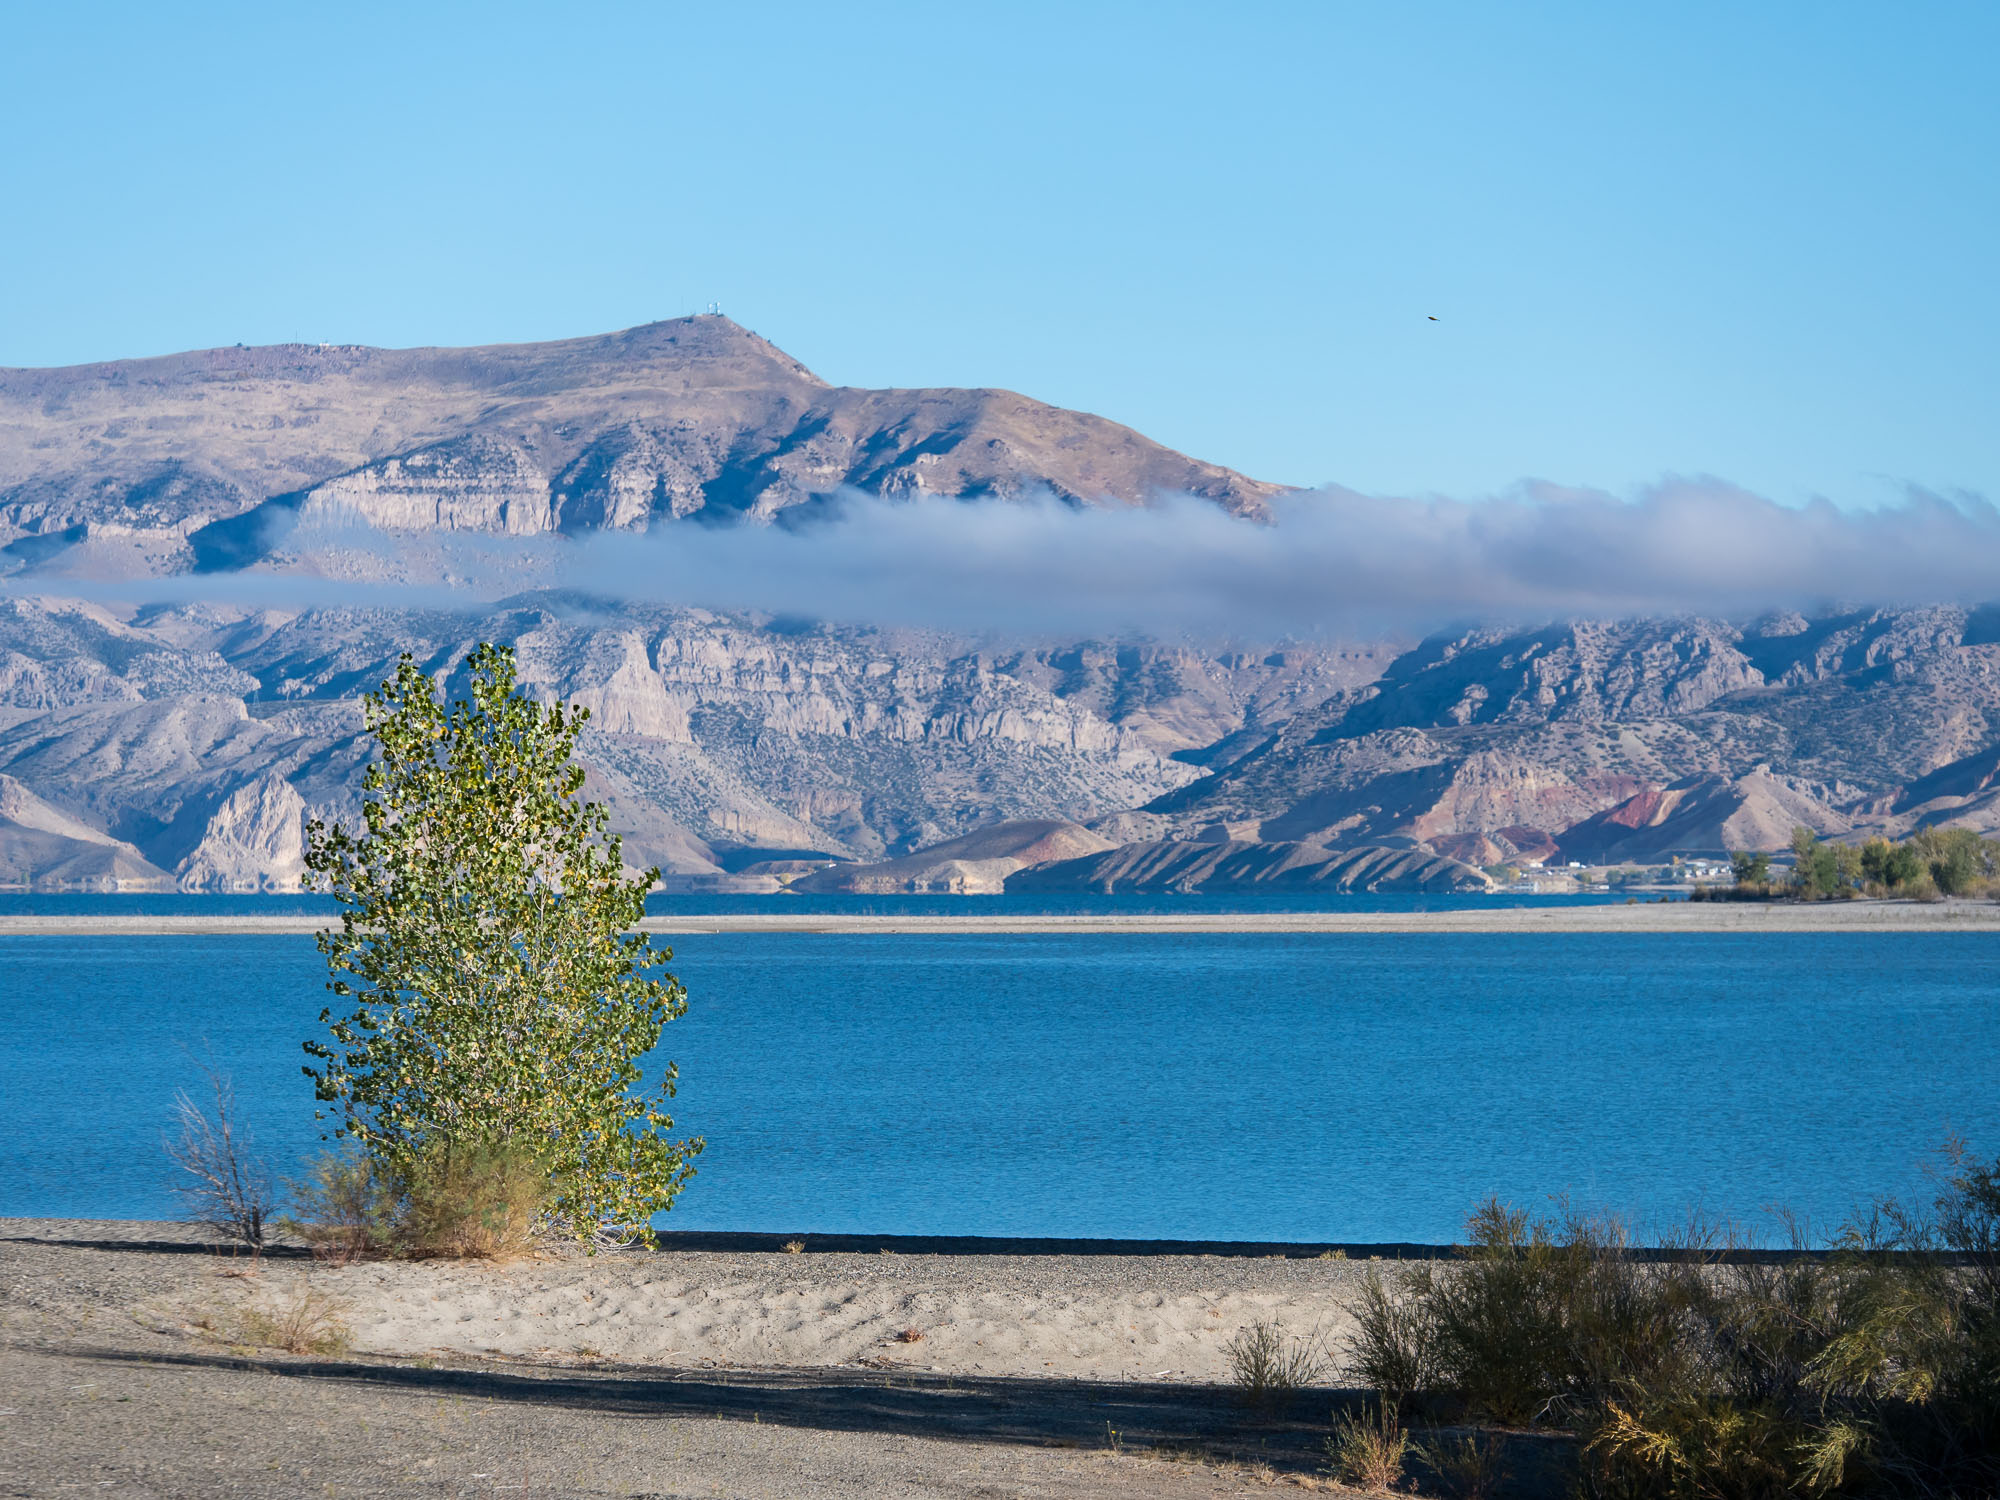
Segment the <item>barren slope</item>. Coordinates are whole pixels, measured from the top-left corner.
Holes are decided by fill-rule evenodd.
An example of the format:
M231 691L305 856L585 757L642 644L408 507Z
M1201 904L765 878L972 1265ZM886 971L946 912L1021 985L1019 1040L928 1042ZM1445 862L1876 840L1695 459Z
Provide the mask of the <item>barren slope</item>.
M1175 453L1115 423L1004 391L983 389L866 390L831 386L767 342L723 317L703 316L552 343L461 349L388 350L319 344L225 349L62 369L0 370L0 558L14 568L49 565L78 545L153 571L236 566L255 558L297 518L359 518L392 530L464 529L521 534L634 527L693 514L764 517L850 486L873 493L997 497L1043 488L1081 503L1140 503L1159 491L1195 493L1239 514L1257 514L1277 488Z

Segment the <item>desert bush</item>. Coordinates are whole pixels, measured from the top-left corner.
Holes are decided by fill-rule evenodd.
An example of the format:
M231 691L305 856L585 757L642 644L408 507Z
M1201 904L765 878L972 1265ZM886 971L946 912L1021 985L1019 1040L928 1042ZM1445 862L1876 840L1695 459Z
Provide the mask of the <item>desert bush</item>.
M1442 1491L1453 1500L1489 1500L1505 1482L1507 1471L1500 1443L1489 1434L1461 1433L1453 1436L1436 1435L1411 1444L1411 1453L1431 1471Z
M342 1316L339 1302L307 1285L300 1288L294 1296L271 1309L252 1307L244 1311L237 1326L235 1342L302 1355L338 1356L351 1348L352 1334Z
M1325 1374L1329 1363L1324 1340L1316 1328L1305 1336L1288 1335L1277 1321L1261 1319L1238 1331L1225 1348L1233 1381L1244 1400L1251 1405L1271 1405L1318 1382Z
M396 1253L411 1258L506 1259L529 1252L542 1232L551 1186L546 1163L516 1143L473 1139L434 1142L414 1155L392 1185L389 1242Z
M182 1200L186 1221L211 1230L257 1255L263 1250L267 1224L275 1202L271 1176L255 1154L254 1145L237 1127L232 1080L212 1068L204 1070L214 1106L212 1114L182 1089L174 1097L175 1129L162 1140L167 1156L183 1174L175 1189Z
M292 1184L296 1212L286 1223L319 1257L341 1264L363 1257L505 1259L531 1251L545 1227L544 1209L550 1188L546 1166L513 1143L472 1138L458 1142L435 1141L391 1169L358 1152L323 1156L305 1181Z
M1365 1277L1355 1314L1359 1332L1350 1342L1353 1368L1363 1381L1386 1396L1397 1397L1437 1388L1443 1381L1439 1332L1433 1314L1433 1302L1426 1293L1433 1282L1423 1267L1403 1277L1400 1288L1394 1292L1373 1267Z
M1428 1394L1451 1397L1492 1418L1565 1427L1581 1439L1583 1493L1631 1500L1812 1495L1989 1496L2000 1492L2000 1164L1974 1164L1960 1151L1946 1159L1934 1200L1915 1208L1888 1202L1846 1226L1831 1252L1772 1263L1710 1257L1696 1235L1660 1264L1639 1262L1617 1225L1569 1216L1538 1222L1490 1203L1473 1216L1467 1259L1441 1268L1419 1267L1365 1301L1355 1350L1357 1368L1379 1383L1383 1372L1425 1371Z
M1404 1273L1394 1296L1384 1287L1371 1307L1366 1295L1355 1346L1356 1366L1384 1390L1398 1388L1381 1377L1402 1371L1412 1390L1441 1385L1497 1421L1526 1425L1600 1402L1624 1382L1649 1375L1675 1351L1671 1330L1700 1279L1676 1267L1640 1265L1630 1253L1628 1235L1618 1223L1572 1214L1539 1220L1490 1200L1469 1220L1466 1259L1443 1267L1419 1266Z
M393 1192L380 1180L373 1160L357 1152L327 1152L311 1165L306 1176L289 1184L294 1210L284 1221L287 1229L305 1241L314 1256L342 1265L364 1256L387 1253L393 1232Z
M1345 1483L1371 1491L1389 1491L1402 1479L1412 1443L1393 1401L1381 1400L1359 1413L1336 1413L1332 1433L1325 1444L1335 1475Z

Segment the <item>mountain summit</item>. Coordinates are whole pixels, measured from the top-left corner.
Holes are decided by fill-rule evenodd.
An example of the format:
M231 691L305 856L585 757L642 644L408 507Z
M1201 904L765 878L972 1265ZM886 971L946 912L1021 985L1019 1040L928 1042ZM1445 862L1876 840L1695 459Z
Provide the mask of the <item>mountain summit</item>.
M1136 504L1164 491L1202 496L1239 515L1259 515L1279 487L1183 456L1115 423L997 389L863 389L830 385L765 340L724 317L707 314L567 341L460 349L387 350L341 344L239 347L68 368L0 370L0 555L17 571L91 540L141 552L150 570L227 567L254 560L274 518L357 519L391 531L468 530L520 534L642 527L669 519L760 520L846 488L893 496L1004 497L1045 489L1077 504Z

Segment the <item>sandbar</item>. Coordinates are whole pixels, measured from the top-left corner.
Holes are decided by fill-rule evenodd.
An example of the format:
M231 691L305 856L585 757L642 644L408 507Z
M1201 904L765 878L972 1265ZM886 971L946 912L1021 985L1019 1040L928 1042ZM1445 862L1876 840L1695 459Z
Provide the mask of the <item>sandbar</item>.
M961 915L785 912L781 896L769 912L648 916L640 929L657 935L768 934L859 935L1212 934L1549 934L1892 932L1910 933L2000 930L2000 903L1983 901L1705 902L1643 900L1635 903L1519 905L1498 898L1489 906L1383 912L1341 911L1031 914L969 912ZM0 915L0 936L308 935L329 924L323 916L199 914L57 913Z

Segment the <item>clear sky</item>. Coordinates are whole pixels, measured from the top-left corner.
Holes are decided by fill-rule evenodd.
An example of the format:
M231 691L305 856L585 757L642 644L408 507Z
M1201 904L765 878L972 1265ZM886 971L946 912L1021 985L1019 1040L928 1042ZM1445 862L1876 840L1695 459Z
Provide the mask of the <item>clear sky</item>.
M140 5L16 0L0 47L0 365L73 363L238 342L487 343L596 332L692 311L711 301L838 383L999 385L1114 417L1184 450L1273 480L1474 498L1531 477L1628 493L1667 474L1719 474L1784 502L1884 503L1913 485L1999 497L2000 189L2000 5L1499 3L966 4Z

